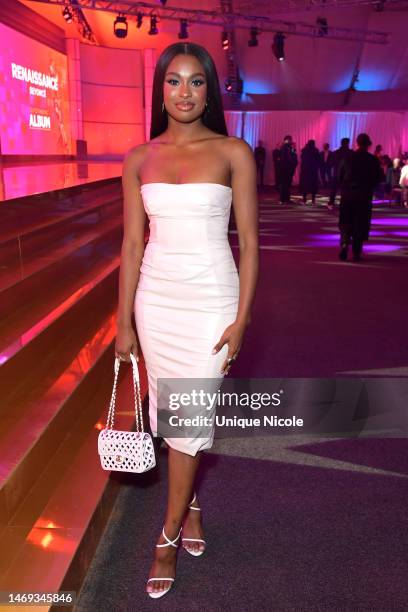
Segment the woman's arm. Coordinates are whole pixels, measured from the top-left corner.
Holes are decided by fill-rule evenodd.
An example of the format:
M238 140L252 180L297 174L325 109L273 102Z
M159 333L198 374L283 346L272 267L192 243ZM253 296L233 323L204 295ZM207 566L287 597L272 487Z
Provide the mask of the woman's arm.
M250 312L257 283L259 262L258 243L258 208L256 182L256 164L252 150L244 140L232 137L230 147L230 164L234 214L238 232L240 253L239 262L239 300L237 314L235 321L227 327L220 339L214 347L213 353L219 352L226 342L228 345L228 354L221 367L221 373L228 374L230 367L227 360L238 355L243 339L244 333L251 320Z
M119 278L119 294L117 314L117 330L116 353L122 356L129 362L129 353L135 340L134 334L131 322L132 318L135 293L140 275L140 269L145 247L144 235L145 231L146 216L140 191L140 185L138 173L144 153L144 146L142 145L130 150L125 157L123 165L122 177L123 199L123 234Z
M233 194L233 209L238 232L240 253L239 262L239 276L240 290L238 310L236 322L245 326L249 325L251 318L250 313L257 283L259 263L258 230L258 207L256 181L256 166L252 150L248 144L243 139L233 139L231 146L231 179Z

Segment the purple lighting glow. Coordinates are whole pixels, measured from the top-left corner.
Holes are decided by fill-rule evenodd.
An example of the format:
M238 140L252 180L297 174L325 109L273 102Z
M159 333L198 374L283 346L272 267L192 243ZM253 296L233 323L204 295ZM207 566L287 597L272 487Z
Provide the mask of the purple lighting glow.
M339 240L339 234L313 234L308 237L314 240L332 241Z
M408 227L408 218L394 217L387 217L385 218L380 218L374 219L372 220L372 224L377 225L393 225L397 226Z
M334 234L314 234L307 236L314 241L338 241L340 237L339 233ZM370 231L370 236L383 236L387 233L383 231L375 230ZM404 235L408 235L408 233L400 232L387 232L389 234Z
M368 245L364 246L364 250L367 252L375 253L376 252L384 252L382 253L396 251L400 250L401 246L400 245L382 244L370 244L372 245Z

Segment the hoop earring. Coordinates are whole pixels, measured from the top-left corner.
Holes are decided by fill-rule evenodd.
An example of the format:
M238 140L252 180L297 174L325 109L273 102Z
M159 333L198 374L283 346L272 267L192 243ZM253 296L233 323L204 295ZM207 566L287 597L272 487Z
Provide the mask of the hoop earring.
M164 112L165 111L164 102L163 100L162 105L162 112Z

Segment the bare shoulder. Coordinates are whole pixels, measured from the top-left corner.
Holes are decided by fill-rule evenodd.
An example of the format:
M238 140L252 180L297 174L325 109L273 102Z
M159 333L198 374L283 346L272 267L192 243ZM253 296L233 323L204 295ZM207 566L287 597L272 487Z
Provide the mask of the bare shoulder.
M226 144L229 154L231 161L237 161L241 160L246 161L252 158L254 159L253 151L250 145L243 139L238 137L232 136L228 136Z
M243 170L251 169L255 164L255 160L253 151L251 147L244 139L230 135L226 144L227 148L227 156L230 163L231 171L238 174Z
M218 141L220 149L224 157L231 165L240 163L246 163L252 159L254 160L254 157L252 149L248 143L243 139L235 136L223 135L218 135L218 137L210 138L211 147L215 141Z
M148 143L143 143L138 145L137 145L128 150L124 157L123 165L124 163L124 169L128 168L132 168L134 170L138 170L140 166L145 158L148 150Z

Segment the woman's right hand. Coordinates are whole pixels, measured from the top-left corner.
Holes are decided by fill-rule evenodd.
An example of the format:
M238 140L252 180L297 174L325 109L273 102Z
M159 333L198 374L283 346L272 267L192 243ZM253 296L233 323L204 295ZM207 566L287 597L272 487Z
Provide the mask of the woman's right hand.
M118 357L125 361L130 362L130 351L135 356L137 361L139 360L138 353L138 345L136 335L131 325L125 326L118 325L117 328L117 332L115 346L115 357Z

